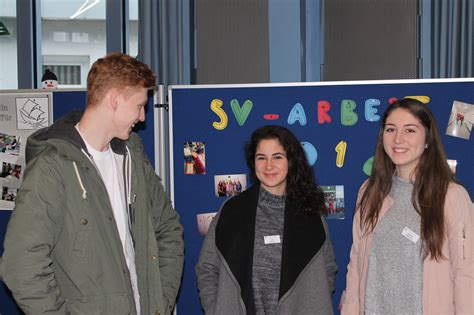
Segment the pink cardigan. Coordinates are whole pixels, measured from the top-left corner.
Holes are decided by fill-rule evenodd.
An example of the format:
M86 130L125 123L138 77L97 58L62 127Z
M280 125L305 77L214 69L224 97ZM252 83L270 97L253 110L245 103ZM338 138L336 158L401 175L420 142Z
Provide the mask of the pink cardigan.
M423 314L470 314L474 314L474 268L473 251L474 207L466 190L460 185L453 183L448 188L445 205L445 215L446 233L442 251L443 255L447 258L438 262L429 258L424 259L423 274ZM372 233L364 235L360 227L360 213L356 212L353 224L353 244L351 249L347 275L346 289L341 300L341 315L356 314L364 314L365 291L369 256L372 237ZM379 219L386 213L393 204L393 199L387 197L383 203ZM365 186L364 183L359 192L359 198Z

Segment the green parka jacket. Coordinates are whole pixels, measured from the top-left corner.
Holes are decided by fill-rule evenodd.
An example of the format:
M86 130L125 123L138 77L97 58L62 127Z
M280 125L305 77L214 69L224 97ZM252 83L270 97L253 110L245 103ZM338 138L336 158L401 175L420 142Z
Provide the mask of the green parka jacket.
M4 280L19 305L26 314L137 314L128 270L113 213L105 186L96 168L89 158L85 145L74 127L82 114L78 112L72 112L49 127L37 131L28 139L26 155L27 163L24 179L17 196L16 205L7 228L2 265ZM177 212L173 208L145 154L138 136L132 133L128 142L115 139L111 143L113 151L124 155L125 166L131 160L131 175L125 185L130 184L129 205L132 216L132 236L134 241L141 314L170 314L174 305L181 278L183 261L183 246L182 229Z

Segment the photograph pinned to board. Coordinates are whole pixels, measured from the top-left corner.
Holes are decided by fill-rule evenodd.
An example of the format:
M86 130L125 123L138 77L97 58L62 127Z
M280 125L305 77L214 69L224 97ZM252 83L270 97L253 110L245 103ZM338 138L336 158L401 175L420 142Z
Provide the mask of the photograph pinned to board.
M184 166L184 174L188 175L192 175L199 174L201 175L206 173L205 159L205 143L197 141L197 142L190 141L183 144Z
M3 186L2 188L2 192L1 199L2 201L14 204L18 191L18 189L16 188L9 187Z
M21 183L23 167L22 163L19 162L18 156L2 153L0 153L0 186L2 195L0 201L0 210L12 210L14 207L14 203L16 199L16 195Z
M456 175L457 160L448 159L447 162L449 166L451 171L452 171L453 175Z
M2 161L1 164L1 168L0 177L2 178L6 178L11 176L16 178L19 179L20 179L21 171L21 165L19 165L11 163L4 161Z
M214 188L216 197L231 197L239 194L243 191L247 189L246 180L246 174L230 174L228 175L218 175L214 176Z
M198 214L196 215L197 221L198 230L199 234L203 236L207 235L210 224L212 220L217 213L215 212L211 212L213 213L204 213Z
M0 158L0 187L2 190L2 195L0 201L0 209L5 210L12 210L15 205L16 195L21 184L22 168L22 164L16 164L17 159L12 156L8 156L7 154L3 154Z
M344 196L344 185L335 185L333 186L320 186L323 191L328 212L326 219L345 219Z
M471 134L472 128L474 121L474 105L454 100L446 131L446 135L447 135L464 139L469 140Z
M20 152L20 137L15 135L12 135L0 132L0 153L10 154L18 156Z

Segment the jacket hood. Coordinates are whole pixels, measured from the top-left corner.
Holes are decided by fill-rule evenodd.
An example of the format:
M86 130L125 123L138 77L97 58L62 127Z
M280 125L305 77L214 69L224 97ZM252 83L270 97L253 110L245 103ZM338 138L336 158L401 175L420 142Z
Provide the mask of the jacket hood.
M82 138L75 127L83 115L83 112L78 110L74 110L55 121L51 126L38 130L28 137L26 149L26 162L37 156L46 149L53 147L59 151L72 159L77 159L77 153L76 149L80 151L82 150L90 155ZM115 153L124 154L126 151L126 142L115 137L111 142L112 149ZM72 158L72 156L76 156L76 158Z

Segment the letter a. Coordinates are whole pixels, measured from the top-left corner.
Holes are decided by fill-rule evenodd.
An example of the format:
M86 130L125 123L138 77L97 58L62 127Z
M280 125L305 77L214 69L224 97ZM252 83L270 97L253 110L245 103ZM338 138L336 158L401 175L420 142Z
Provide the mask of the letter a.
M300 103L296 103L290 112L287 121L289 125L293 125L297 121L299 121L300 125L305 126L307 122L305 112L301 104Z

